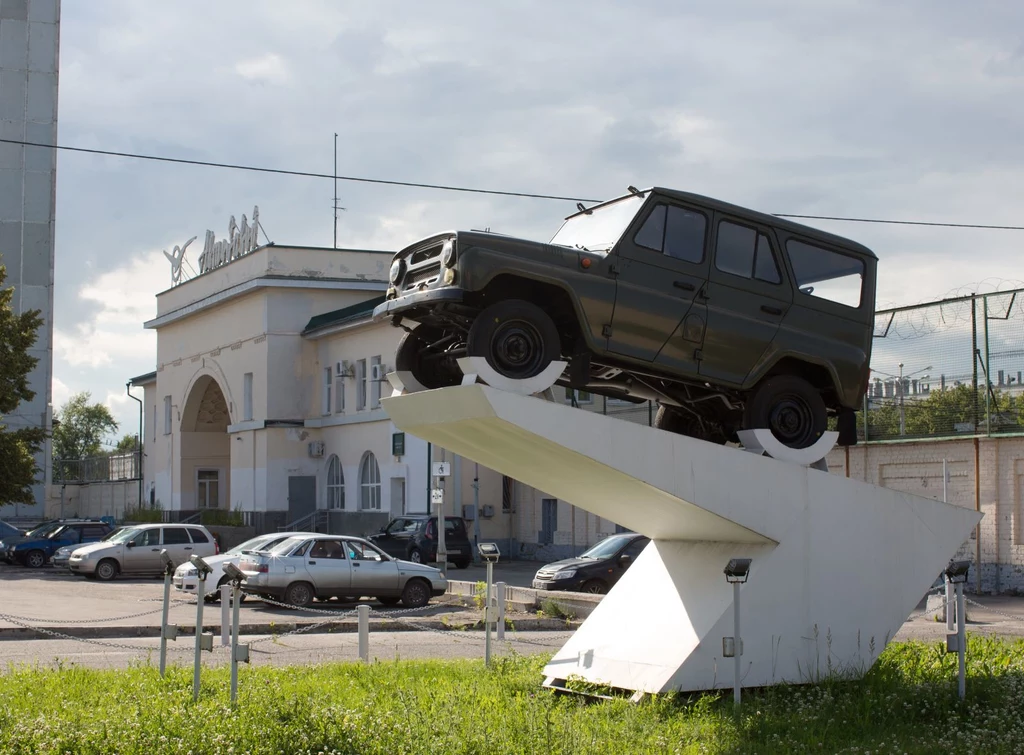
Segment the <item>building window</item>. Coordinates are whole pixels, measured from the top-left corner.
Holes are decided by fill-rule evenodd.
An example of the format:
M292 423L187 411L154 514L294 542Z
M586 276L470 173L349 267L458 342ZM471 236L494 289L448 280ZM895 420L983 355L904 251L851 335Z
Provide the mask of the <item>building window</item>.
M345 409L345 393L344 376L336 373L334 379L335 413L340 414L344 413Z
M380 371L381 359L379 355L371 358L370 393L371 400L370 409L380 408L381 386L381 376L373 374Z
M372 452L366 452L360 464L360 508L364 509L379 510L381 506L381 480L379 467Z
M164 422L163 426L165 435L170 434L171 432L172 413L171 396L164 396Z
M514 479L508 476L502 476L502 511L506 513L510 513L514 511Z
M328 367L323 369L323 384L322 407L322 415L326 416L331 414L331 396L333 381L331 368Z
M332 455L328 463L326 491L327 489L327 509L344 509L344 480L342 468L338 456Z
M363 411L366 407L367 396L366 385L366 359L356 361L356 376L355 374L357 396L356 397L356 411Z
M244 408L243 419L250 422L253 418L253 373L244 373L243 380L243 410Z
M197 508L202 509L209 508L214 509L219 507L219 470L201 469L197 473Z

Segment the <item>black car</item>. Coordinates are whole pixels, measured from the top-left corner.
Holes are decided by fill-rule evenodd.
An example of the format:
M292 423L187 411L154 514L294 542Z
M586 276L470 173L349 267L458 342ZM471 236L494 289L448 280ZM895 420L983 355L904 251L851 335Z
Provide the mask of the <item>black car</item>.
M634 533L611 535L602 540L578 557L564 559L545 565L536 573L532 583L533 589L558 590L604 594L619 580L650 540L647 536Z
M392 556L418 563L433 563L436 559L438 543L437 536L437 517L407 515L393 519L376 534L370 535L366 538ZM458 568L467 568L472 561L472 546L468 537L465 520L460 517L445 517L445 546L449 560Z

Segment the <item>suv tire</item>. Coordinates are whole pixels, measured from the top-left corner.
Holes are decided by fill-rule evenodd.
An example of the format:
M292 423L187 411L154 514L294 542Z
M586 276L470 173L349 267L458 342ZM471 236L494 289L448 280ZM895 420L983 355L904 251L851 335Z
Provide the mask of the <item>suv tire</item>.
M397 372L410 372L417 381L426 389L434 389L458 384L462 378L462 374L455 360L450 358L441 358L433 354L425 354L426 348L429 344L439 341L445 334L439 329L421 325L414 330L405 334L400 341L396 351L395 368Z
M560 357L561 345L557 328L548 314L535 304L524 300L511 299L497 302L483 310L475 319L469 331L467 342L467 353L471 356L482 356L494 370L503 376L511 379L524 380L540 374L554 361Z
M110 581L114 579L119 572L119 567L116 561L112 559L105 559L100 561L95 570L94 575L99 581Z
M417 548L412 548L409 553L408 560L415 563L424 563L422 552Z
M709 420L709 426L701 427L696 417L684 409L678 409L660 404L654 420L654 427L674 433L718 444L725 444L728 439L724 434L721 429Z
M747 403L744 411L743 426L748 429L767 428L783 444L792 448L805 448L814 444L827 429L827 410L820 392L804 379L794 375L778 375L767 379L756 388Z

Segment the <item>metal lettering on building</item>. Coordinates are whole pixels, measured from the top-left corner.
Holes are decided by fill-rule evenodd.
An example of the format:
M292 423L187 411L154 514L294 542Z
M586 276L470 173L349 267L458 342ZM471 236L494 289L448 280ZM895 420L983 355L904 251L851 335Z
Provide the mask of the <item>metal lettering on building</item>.
M240 226L233 215L229 219L227 237L217 241L213 230L207 230L204 247L198 261L199 269L195 275L202 275L250 253L258 248L259 216L258 206L254 206L251 224L243 213ZM171 264L171 283L173 287L190 278L183 278L184 265L192 266L185 260L186 250L196 237L192 236L183 246L175 246L171 253L164 251L164 255Z

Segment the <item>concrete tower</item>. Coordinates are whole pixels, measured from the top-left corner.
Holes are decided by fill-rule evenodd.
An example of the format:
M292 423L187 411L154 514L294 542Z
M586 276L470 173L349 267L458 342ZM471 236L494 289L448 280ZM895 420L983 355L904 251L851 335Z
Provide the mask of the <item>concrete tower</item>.
M0 254L8 275L7 285L13 286L15 312L39 308L44 319L32 354L40 359L30 378L30 388L37 393L33 401L23 404L4 419L11 428L30 426L51 428L51 408L56 150L0 142ZM0 0L0 138L47 144L57 143L57 112L60 0ZM0 507L0 516L42 516L46 485L52 476L49 443L36 461L43 472L34 488L35 505Z

